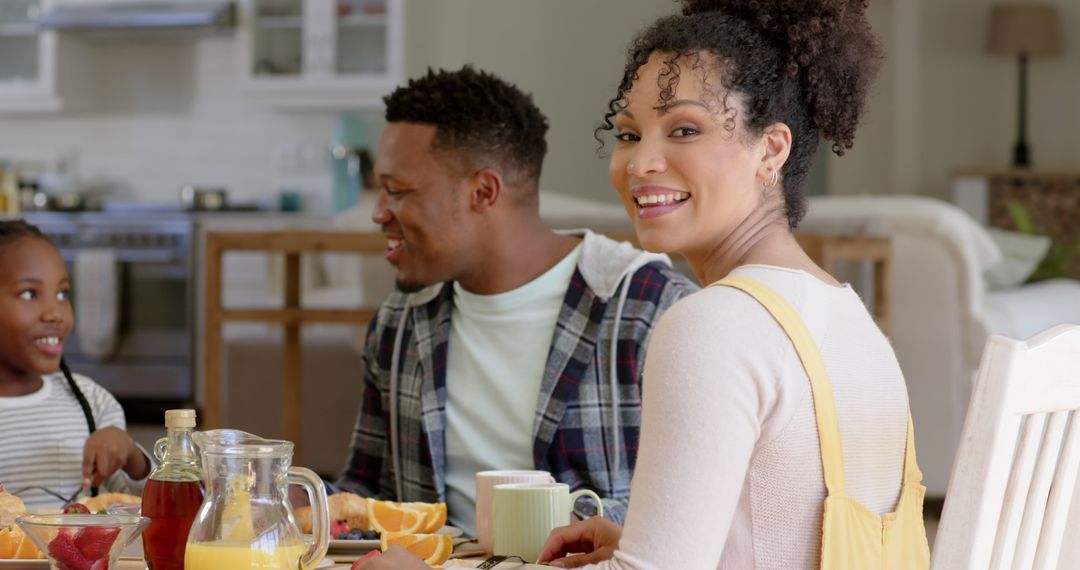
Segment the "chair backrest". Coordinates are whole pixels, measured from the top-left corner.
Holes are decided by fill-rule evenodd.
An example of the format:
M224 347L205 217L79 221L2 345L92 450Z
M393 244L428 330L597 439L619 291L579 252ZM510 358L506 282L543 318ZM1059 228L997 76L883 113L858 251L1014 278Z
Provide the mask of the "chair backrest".
M933 568L942 569L1057 568L1080 464L1080 353L1080 325L1059 325L1023 341L992 335L984 351L965 422L934 549Z

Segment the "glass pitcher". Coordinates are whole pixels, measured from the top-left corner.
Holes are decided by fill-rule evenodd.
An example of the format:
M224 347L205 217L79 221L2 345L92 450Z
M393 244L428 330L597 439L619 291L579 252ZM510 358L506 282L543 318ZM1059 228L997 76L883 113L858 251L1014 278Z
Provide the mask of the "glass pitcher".
M189 535L185 558L185 570L213 570L257 568L261 570L308 570L315 567L325 555L329 544L329 518L325 488L317 475L308 469L290 466L293 449L292 442L266 439L237 430L213 430L195 433L193 437L201 453L206 489L205 499L197 514ZM309 544L300 530L287 498L287 487L291 482L307 488L313 499L312 518L313 541Z

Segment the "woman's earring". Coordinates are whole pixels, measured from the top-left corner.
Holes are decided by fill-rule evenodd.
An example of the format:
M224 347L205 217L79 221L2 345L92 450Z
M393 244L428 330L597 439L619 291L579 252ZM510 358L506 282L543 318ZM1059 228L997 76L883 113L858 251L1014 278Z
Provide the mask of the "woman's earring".
M772 175L771 179L767 184L763 184L763 188L766 192L773 189L777 186L779 180L778 179L778 170L772 171Z

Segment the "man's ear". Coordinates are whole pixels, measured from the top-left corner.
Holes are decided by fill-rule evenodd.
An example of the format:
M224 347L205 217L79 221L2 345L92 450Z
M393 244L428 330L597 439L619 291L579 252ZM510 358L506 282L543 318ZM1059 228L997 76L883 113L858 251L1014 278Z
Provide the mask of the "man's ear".
M505 185L502 177L495 169L483 168L470 177L471 192L470 201L470 208L476 212L481 213L494 206L500 199L504 199Z

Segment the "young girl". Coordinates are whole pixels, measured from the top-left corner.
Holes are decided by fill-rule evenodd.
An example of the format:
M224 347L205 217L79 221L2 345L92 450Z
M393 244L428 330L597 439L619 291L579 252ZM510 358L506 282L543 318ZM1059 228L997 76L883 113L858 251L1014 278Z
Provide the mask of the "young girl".
M57 508L81 489L85 492L100 486L109 490L139 494L152 462L126 432L123 411L111 394L88 378L71 374L61 360L65 340L73 328L70 281L59 251L35 226L19 221L0 221L0 482L24 501L29 510Z

